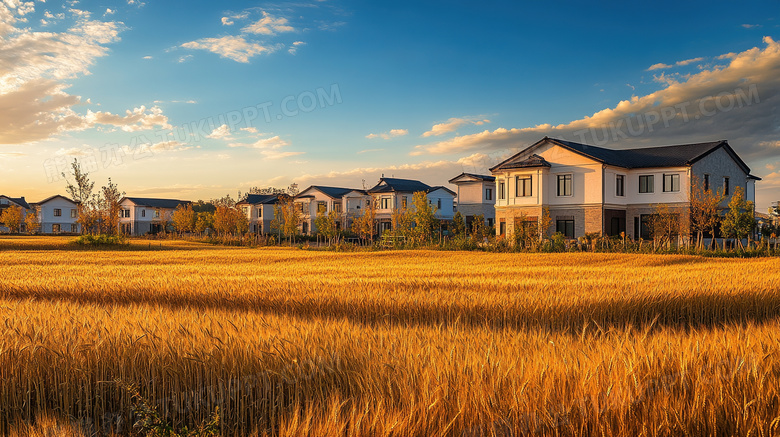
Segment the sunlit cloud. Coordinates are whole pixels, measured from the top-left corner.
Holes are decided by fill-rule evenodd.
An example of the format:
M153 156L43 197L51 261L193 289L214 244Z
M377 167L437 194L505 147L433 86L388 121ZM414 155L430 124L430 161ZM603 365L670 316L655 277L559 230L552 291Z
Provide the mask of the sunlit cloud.
M459 127L470 124L475 125L482 125L491 121L484 119L475 119L466 117L464 118L450 118L447 122L434 125L431 130L422 134L423 137L437 136L457 130Z
M376 134L373 133L366 135L366 138L371 139L380 138L385 140L401 136L404 136L408 134L408 129L393 129L387 132Z
M276 50L279 46L273 46L263 45L253 42L249 42L242 37L236 36L225 36L217 38L205 38L185 43L181 45L182 48L207 50L220 56L237 62L246 63L253 57L262 54L269 54Z

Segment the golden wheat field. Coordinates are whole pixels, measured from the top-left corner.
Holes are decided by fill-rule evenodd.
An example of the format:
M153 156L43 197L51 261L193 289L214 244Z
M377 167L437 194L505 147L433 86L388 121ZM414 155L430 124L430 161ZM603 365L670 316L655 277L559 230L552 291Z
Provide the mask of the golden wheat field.
M135 385L140 396L174 429L198 427L219 415L219 431L223 436L682 436L780 436L780 262L776 259L715 259L687 256L604 254L502 254L469 252L401 251L337 253L275 248L227 248L180 242L135 242L123 250L87 250L71 248L65 238L0 238L0 433L7 435L76 435L133 434L138 402L123 385Z

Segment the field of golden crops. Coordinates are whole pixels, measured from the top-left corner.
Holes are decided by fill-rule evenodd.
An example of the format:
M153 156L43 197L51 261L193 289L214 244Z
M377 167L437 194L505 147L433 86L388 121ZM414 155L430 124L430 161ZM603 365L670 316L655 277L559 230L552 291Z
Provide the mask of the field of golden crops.
M780 264L775 258L719 259L688 256L605 254L502 254L467 252L405 251L342 253L273 248L224 248L191 243L134 241L128 248L113 250L78 250L59 238L0 237L0 433L15 435L73 435L128 434L140 416L132 411L141 403L123 386L134 385L148 406L173 428L196 427L218 414L222 436L484 436L549 435L662 436L780 436Z

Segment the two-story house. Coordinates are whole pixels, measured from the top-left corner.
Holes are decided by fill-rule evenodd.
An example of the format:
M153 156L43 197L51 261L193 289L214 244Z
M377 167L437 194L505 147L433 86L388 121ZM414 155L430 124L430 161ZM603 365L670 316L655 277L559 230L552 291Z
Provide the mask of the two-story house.
M129 235L139 236L149 233L153 234L166 230L166 226L170 223L173 213L178 206L185 206L191 203L190 201L171 199L125 197L120 200L120 215L119 222L120 232Z
M271 194L267 195L255 194L249 194L241 201L235 205L240 208L247 217L249 224L249 231L254 233L263 234L272 233L271 224L274 218L274 207L279 201L279 194Z
M455 192L443 186L431 186L416 180L382 177L376 185L367 191L372 196L375 203L376 215L380 233L392 229L392 215L394 211L401 209L414 210L413 197L415 192L425 192L430 205L435 209L435 218L442 220L452 220L454 213L454 206Z
M55 195L34 204L37 210L40 227L39 232L47 234L70 233L76 233L80 232L80 226L78 222L78 204L74 201L61 195Z
M21 208L21 218L20 231L25 232L25 225L24 221L27 213L34 211L31 205L27 203L24 197L14 198L0 194L0 216L4 210L12 206L15 206ZM9 229L4 223L0 223L0 232L9 232Z
M314 185L307 188L299 193L294 199L295 205L299 212L301 220L300 230L302 234L311 235L317 232L315 221L319 214L330 214L333 210L339 216L336 225L338 229L349 229L354 218L360 216L370 202L370 196L363 190L350 188L323 186Z
M449 180L450 184L456 185L457 201L456 211L461 213L464 218L466 224L469 229L475 216L482 215L487 226L493 226L495 218L495 177L491 176L466 173L461 174Z
M543 208L548 208L551 221L549 232L560 232L571 239L590 233L600 233L604 235L618 235L622 232L633 238L648 238L650 232L648 223L657 205L664 204L681 215L689 212L688 198L692 182L696 177L706 189L715 190L720 188L727 196L723 203L724 208L737 185L743 187L748 200L754 201L756 177L725 140L701 143L630 149L609 149L546 137L490 169L496 180L496 203L497 235L511 234L520 216L534 223L542 216Z

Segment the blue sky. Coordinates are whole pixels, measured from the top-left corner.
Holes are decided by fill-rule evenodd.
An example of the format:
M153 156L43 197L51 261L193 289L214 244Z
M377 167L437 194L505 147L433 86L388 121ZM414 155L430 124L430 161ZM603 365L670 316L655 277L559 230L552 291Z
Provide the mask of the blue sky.
M99 186L110 176L128 195L207 199L256 187L318 184L357 187L373 184L382 174L417 178L438 186L462 171L483 172L503 158L547 135L616 148L728 139L762 180L757 197L759 211L780 196L780 2L758 2L736 8L730 3L679 2L669 6L641 3L613 3L421 2L314 1L310 2L88 1L1 1L0 11L0 193L36 200L64 191L64 182L58 175L74 157L88 165Z

